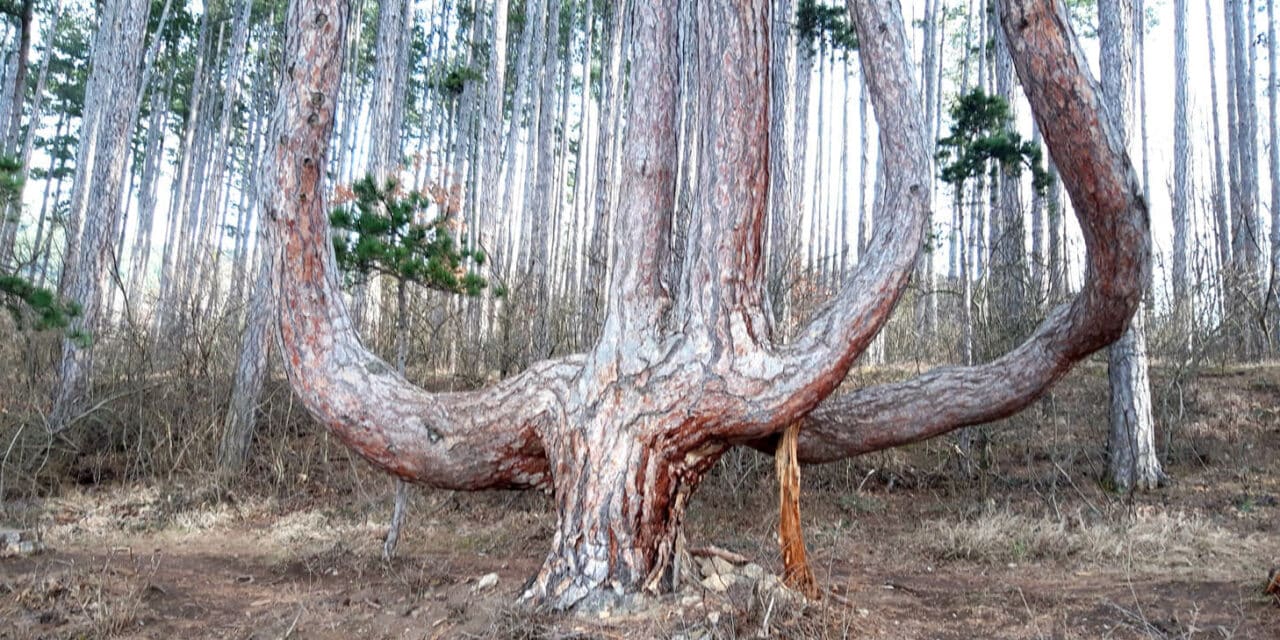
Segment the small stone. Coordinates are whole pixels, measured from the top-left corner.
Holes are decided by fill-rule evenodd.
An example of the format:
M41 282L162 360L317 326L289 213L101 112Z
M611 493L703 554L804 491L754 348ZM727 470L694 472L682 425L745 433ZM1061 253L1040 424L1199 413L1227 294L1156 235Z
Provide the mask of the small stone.
M775 575L767 573L760 578L758 585L761 592L771 592L776 591L782 588L781 582L779 580Z
M708 614L707 619L710 624L714 626L718 625L720 620L720 616L719 612L713 611Z
M764 577L765 573L764 568L755 563L748 563L741 568L740 573L746 577L753 581L759 581Z
M718 573L715 565L710 558L699 558L697 561L701 575L704 577L715 575Z
M717 573L724 575L734 574L735 570L735 566L726 560L718 556L713 556L712 561L713 565Z
M869 616L870 612L868 609L862 608L858 608L856 611L859 616L865 618Z
M702 581L702 585L709 590L718 593L724 593L734 583L734 577L731 575L710 575Z
M694 595L687 595L682 598L680 602L681 606L687 607L691 607L697 605L701 600L700 596Z
M499 578L496 573L489 573L480 578L472 590L474 592L484 591L494 587L498 584Z

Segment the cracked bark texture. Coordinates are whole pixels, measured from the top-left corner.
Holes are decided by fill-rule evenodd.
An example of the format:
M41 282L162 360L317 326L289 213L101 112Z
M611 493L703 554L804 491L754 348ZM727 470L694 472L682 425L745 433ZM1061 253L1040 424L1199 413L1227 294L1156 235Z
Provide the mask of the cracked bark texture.
M699 25L698 68L715 69L686 83L697 92L698 164L694 200L677 283L667 282L679 157L677 134L681 91L677 0L631 4L630 99L625 104L629 135L620 150L617 210L603 326L589 353L536 363L522 374L473 393L432 394L415 387L361 345L336 282L322 175L332 128L350 8L345 0L293 0L287 20L286 69L271 127L261 195L271 240L272 288L280 303L276 318L285 369L297 396L316 418L373 465L409 482L454 489L549 487L559 517L549 554L521 599L560 610L624 605L638 593L671 590L679 581L685 507L705 473L732 444L765 442L818 407L800 430L800 460L834 459L915 440L1029 402L1073 362L1117 337L1139 302L1149 244L1145 208L1115 132L1109 129L1061 12L1029 0L1006 8L1012 54L1035 107L1082 216L1095 276L1075 305L1055 312L1028 345L990 366L945 370L908 383L827 400L884 324L902 294L920 248L929 205L929 145L900 13L894 0L849 1L862 48L859 57L880 128L881 157L885 159L876 201L877 224L864 261L839 295L786 345L774 344L765 310L763 249L768 186L770 0L702 0L695 5ZM967 392L938 407L946 392Z
M1013 415L1035 401L1080 360L1116 340L1127 327L1141 299L1149 268L1150 242L1148 210L1120 132L1106 114L1097 82L1093 79L1060 0L1004 0L997 5L1015 67L1080 222L1087 250L1088 278L1075 300L1051 311L1029 339L998 359L976 366L939 368L907 381L868 387L828 399L809 415L802 430L799 454L803 462L828 462L926 439L963 427L980 424Z

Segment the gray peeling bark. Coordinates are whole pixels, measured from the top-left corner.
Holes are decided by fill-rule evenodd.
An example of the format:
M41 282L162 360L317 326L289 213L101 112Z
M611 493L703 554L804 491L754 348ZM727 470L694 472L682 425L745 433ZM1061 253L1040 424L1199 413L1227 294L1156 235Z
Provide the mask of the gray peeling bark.
M905 382L873 386L828 400L811 413L801 433L800 456L805 462L826 462L927 439L955 429L1007 417L1028 406L1080 360L1121 336L1140 302L1149 262L1150 243L1148 210L1136 175L1125 153L1121 134L1105 115L1097 83L1091 76L1060 0L1003 0L998 7L1015 65L1080 222L1088 253L1088 279L1076 300L1051 312L1027 341L999 359L979 366L941 368Z

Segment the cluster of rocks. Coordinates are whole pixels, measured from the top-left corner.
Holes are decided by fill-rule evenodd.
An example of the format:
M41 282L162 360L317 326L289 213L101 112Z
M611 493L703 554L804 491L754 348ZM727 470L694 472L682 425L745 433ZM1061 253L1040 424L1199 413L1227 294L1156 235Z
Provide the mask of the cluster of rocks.
M787 587L777 575L758 564L730 552L717 551L710 553L694 553L693 562L697 583L686 583L679 603L685 606L704 600L709 596L722 596L734 591L750 593L763 603L772 600L778 603L799 603L805 600L803 595Z
M0 558L4 558L37 554L44 550L45 546L34 531L0 528Z

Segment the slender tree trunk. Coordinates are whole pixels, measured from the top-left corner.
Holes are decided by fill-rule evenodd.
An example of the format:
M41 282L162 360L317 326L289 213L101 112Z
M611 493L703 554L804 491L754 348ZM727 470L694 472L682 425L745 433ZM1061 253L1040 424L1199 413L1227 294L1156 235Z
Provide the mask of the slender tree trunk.
M93 157L91 199L95 204L86 218L78 254L69 273L64 274L66 297L82 304L82 314L73 321L73 329L92 333L98 330L100 299L109 272L118 253L113 232L121 215L122 184L130 137L129 120L136 99L137 75L149 6L146 0L109 0L104 7L89 85L97 91L86 95L86 102L97 102L104 108L99 137L81 142L94 145L92 153L81 154L81 158ZM67 337L64 341L51 419L53 430L59 431L69 426L89 396L93 349Z
M772 9L775 19L770 26L770 121L769 264L768 289L775 324L781 327L787 324L790 313L787 279L791 276L791 227L797 212L793 208L794 200L791 170L793 144L788 137L788 114L790 110L792 68L795 51L793 28L790 19L781 19L795 14L794 0L773 0ZM800 135L795 130L791 135Z
M1277 61L1278 50L1275 5L1274 0L1267 0L1268 28L1267 36L1269 65L1268 102L1268 123L1270 144L1269 151L1269 179L1271 191L1271 227L1270 246L1271 256L1270 301L1273 313L1271 320L1273 334L1268 337L1274 345L1280 344L1280 276L1280 136L1280 112L1277 105L1277 89L1280 85L1280 66Z
M43 194L33 243L33 251L28 268L28 278L36 280L37 265L40 261L41 256L46 254L48 239L53 233L53 223L48 214L48 207L52 185L56 182L61 183L61 172L65 169L66 159L55 157L51 155L49 167L46 175ZM59 140L64 133L67 117L60 117L56 126L53 140ZM41 281L45 275L41 273L40 277Z
M21 11L19 18L19 39L15 72L13 78L11 105L8 121L6 125L5 149L7 154L16 155L19 149L18 144L22 137L21 120L26 93L35 3L34 0L22 0Z
M1195 308L1194 295L1190 287L1190 274L1188 266L1189 234L1191 227L1191 214L1190 191L1192 187L1190 169L1190 120L1188 108L1188 23L1187 18L1188 0L1174 0L1175 73L1174 120L1174 167L1172 205L1173 234L1172 261L1172 299L1177 330L1182 334L1178 341L1185 354L1191 345L1191 311Z
M591 345L597 340L603 319L605 287L609 269L609 250L608 241L612 218L613 199L611 195L614 183L616 135L620 136L623 104L624 42L624 27L631 4L629 0L624 0L610 5L609 35L602 44L602 51L606 52L602 67L604 88L601 100L600 130L597 140L592 232L587 251L587 280L585 292L582 344Z
M228 479L244 470L256 428L256 414L266 373L270 348L270 322L276 307L271 281L269 254L263 251L253 285L244 331L241 336L231 396L224 420L222 438L218 454L219 469Z
M1108 349L1108 368L1111 393L1108 480L1118 491L1153 490L1165 482L1154 444L1154 421L1152 416L1143 314L1139 311L1122 337ZM1135 70L1133 49L1135 24L1132 0L1099 0L1099 37L1101 42L1102 78L1103 95L1121 138L1129 148L1133 148Z
M18 144L21 137L21 119L25 98L33 16L34 0L23 0L19 17L19 41L7 122L0 123L5 128L4 145L5 153L11 156L19 154ZM18 198L0 203L0 268L14 266L16 237L21 223L22 205L20 192ZM39 121L38 112L33 110L29 128L34 129L38 127Z
M1218 264L1224 269L1233 262L1231 243L1231 225L1226 197L1226 179L1224 175L1222 146L1221 141L1215 40L1212 20L1213 12L1210 0L1205 0L1205 23L1206 27L1209 67L1211 108L1213 169L1212 192L1212 206L1216 230L1214 237L1217 249ZM1226 295L1225 286L1219 293Z
M139 301L143 285L146 279L146 268L150 259L152 232L160 168L164 147L169 110L167 108L168 90L161 91L157 86L153 91L150 106L151 112L147 130L147 138L144 150L142 178L140 186L136 237L129 260L129 270L128 299L135 304Z
M156 326L156 338L160 337L173 323L181 312L180 308L186 301L187 274L195 259L193 255L195 248L191 244L198 221L194 211L189 206L189 187L199 149L200 140L195 136L203 123L204 65L208 34L208 21L202 18L196 51L196 59L188 101L189 106L179 150L180 157L172 184L168 226L169 230L162 257L161 284L158 305L161 310Z

